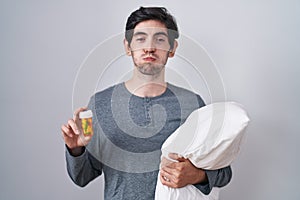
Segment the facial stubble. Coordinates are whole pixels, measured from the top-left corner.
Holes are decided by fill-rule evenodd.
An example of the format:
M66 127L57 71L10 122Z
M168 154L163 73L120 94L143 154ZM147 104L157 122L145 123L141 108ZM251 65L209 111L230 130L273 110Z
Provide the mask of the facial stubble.
M149 63L138 64L134 57L134 52L132 52L132 58L135 66L138 70L141 73L145 75L154 76L159 75L163 69L164 69L168 59L168 52L167 54L165 58L165 59L162 64L157 63L153 63L149 62Z

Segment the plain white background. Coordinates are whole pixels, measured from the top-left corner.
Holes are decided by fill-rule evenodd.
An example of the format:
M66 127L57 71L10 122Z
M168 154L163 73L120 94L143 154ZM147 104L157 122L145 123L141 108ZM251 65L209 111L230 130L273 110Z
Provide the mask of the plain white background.
M0 171L1 176L0 199L16 200L21 199L101 199L102 181L99 179L91 183L85 188L79 188L72 183L66 172L64 156L64 144L60 134L60 126L72 116L72 94L73 84L79 66L92 48L102 41L113 35L124 31L125 21L130 13L142 5L150 5L165 6L176 18L181 32L191 37L204 46L216 64L223 78L227 99L237 101L243 104L249 113L251 121L241 153L233 165L233 180L222 191L220 200L264 200L268 199L277 200L285 199L295 200L300 198L298 185L300 164L298 155L300 142L299 129L300 97L299 90L300 16L300 2L295 0L279 1L237 1L233 0L223 1L127 1L81 1L77 0L55 1L33 1L0 0L0 20L1 30L0 35L1 97L1 121L2 133L0 149L1 160Z

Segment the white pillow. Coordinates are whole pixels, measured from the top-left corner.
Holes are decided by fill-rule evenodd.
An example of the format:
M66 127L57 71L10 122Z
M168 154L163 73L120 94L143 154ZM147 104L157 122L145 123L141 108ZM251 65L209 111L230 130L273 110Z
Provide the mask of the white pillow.
M204 169L219 169L230 165L237 155L240 149L240 145L244 134L244 131L249 121L247 114L240 104L232 102L221 102L219 103L214 103L203 107L192 112L183 125L180 126L164 143L161 149L162 151L162 156L168 158L168 153L176 153L190 160L196 167ZM172 188L162 185L158 176L155 198L157 200L169 200L208 199L218 199L219 188L214 188L209 195L205 195L192 185L177 189Z

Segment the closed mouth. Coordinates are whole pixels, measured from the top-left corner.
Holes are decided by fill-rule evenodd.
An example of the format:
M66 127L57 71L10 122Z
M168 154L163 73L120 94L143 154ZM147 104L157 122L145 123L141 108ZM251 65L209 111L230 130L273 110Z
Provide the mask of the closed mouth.
M153 57L146 57L144 58L143 59L143 60L148 61L155 61L157 59Z

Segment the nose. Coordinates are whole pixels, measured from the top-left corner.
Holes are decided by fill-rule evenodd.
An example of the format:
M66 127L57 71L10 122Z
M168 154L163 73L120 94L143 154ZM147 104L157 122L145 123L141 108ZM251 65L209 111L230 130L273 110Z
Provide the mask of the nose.
M149 40L146 44L144 48L143 49L145 53L154 53L156 50L156 48L153 40Z

